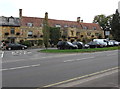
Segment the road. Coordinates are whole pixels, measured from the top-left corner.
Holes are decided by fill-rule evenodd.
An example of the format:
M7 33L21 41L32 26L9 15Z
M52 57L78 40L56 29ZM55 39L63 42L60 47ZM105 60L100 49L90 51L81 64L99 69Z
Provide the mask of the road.
M2 83L3 87L41 87L53 84L67 80L72 79L77 77L86 75L105 70L119 66L118 65L118 52L117 50L113 51L108 51L92 53L80 53L64 54L42 53L36 51L40 49L29 49L27 50L8 51L4 51L2 55L1 53L2 61Z

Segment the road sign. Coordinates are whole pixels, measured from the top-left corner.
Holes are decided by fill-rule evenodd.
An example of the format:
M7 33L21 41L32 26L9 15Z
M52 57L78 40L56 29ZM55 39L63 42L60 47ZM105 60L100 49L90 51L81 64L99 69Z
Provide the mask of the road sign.
M105 35L108 36L110 35L110 31L105 31Z

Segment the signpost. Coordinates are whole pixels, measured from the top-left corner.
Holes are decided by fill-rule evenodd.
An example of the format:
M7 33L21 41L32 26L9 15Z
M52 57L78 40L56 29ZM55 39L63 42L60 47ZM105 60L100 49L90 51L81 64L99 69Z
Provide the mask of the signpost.
M105 35L108 36L110 35L110 31L105 31Z

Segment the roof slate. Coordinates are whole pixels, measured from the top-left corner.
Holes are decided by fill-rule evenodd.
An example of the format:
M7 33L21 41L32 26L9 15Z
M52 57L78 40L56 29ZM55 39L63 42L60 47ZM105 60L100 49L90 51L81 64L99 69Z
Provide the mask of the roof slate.
M20 26L20 22L19 18L15 17L10 16L12 17L7 17L1 16L0 19L0 26Z
M62 20L48 19L48 21L49 25L54 27L56 25L60 25L62 27L68 26L69 27L75 27L80 29L84 29L84 27L86 27L91 30L93 30L93 27L96 27L96 30L101 30L100 26L98 24L92 23L79 23L76 21L70 21ZM27 26L27 23L33 23L33 26L36 27L40 27L42 25L43 21L44 18L33 17L29 17L23 16L21 19L21 26Z

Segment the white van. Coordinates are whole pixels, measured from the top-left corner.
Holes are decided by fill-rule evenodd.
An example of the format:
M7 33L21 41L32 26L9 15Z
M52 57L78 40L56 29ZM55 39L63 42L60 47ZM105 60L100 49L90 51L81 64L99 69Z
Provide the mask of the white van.
M106 39L93 39L94 42L98 42L105 47L107 46L107 44L108 40Z

